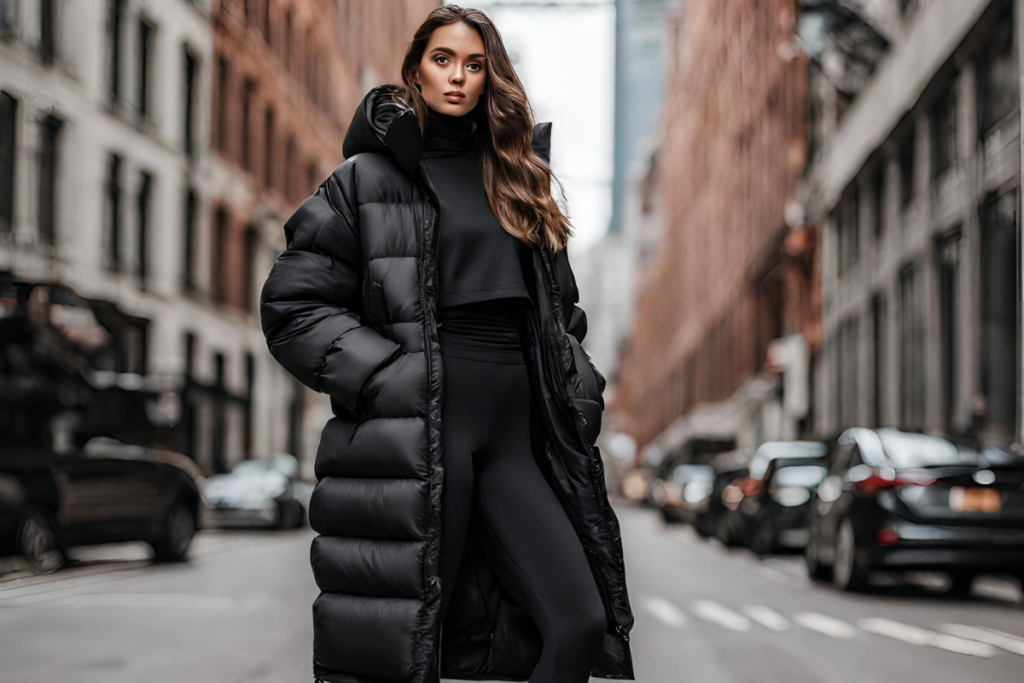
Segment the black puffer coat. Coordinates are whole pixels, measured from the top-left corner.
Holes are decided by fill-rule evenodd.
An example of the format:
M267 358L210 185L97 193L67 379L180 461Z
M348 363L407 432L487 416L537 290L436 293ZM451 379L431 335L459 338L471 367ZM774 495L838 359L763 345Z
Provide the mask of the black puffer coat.
M316 484L308 516L317 534L310 549L313 574L321 593L314 603L313 668L317 683L380 683L393 681L435 683L440 678L526 680L539 659L542 640L534 623L499 582L472 538L468 540L444 627L438 623L441 588L438 572L443 474L441 444L444 375L436 325L438 204L421 166L422 141L415 114L396 85L387 82L372 89L358 107L342 148L346 159L291 216L285 226L287 248L276 261L261 294L262 325L272 355L304 385L329 395L335 416L325 426L315 463ZM600 430L605 381L580 346L587 328L565 249L553 255L543 248L533 251L533 281L528 283L533 301L525 343L535 409L534 455L580 537L607 611L607 636L591 675L602 678L634 679L628 634L632 626L618 522L608 500L600 452L593 444ZM549 164L550 122L535 126L533 147Z

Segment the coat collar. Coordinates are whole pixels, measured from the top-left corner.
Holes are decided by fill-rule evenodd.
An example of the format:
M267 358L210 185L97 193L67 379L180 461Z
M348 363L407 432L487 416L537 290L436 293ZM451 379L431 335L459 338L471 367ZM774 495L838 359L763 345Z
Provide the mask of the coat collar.
M366 93L356 110L344 139L342 153L347 158L362 152L374 152L390 154L408 176L415 174L423 154L423 141L414 109L408 99L405 87L391 82L387 82L376 86ZM550 144L551 122L535 123L532 144L533 150L544 163L550 165Z

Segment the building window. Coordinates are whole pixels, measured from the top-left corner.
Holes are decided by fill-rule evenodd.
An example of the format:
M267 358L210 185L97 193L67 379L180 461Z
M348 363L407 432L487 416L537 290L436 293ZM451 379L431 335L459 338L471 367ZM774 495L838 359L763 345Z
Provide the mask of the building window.
M836 217L838 244L838 276L843 277L858 262L860 241L859 234L859 205L860 201L858 188L854 183L841 198L835 213Z
M243 104L241 133L242 143L242 158L243 166L246 171L252 171L252 124L251 120L256 84L255 80L248 78L244 82L242 104Z
M183 51L184 59L184 83L183 104L184 108L183 115L184 124L183 135L183 144L185 152L192 157L195 153L195 114L196 110L195 101L197 89L198 62L186 45Z
M105 265L108 270L115 272L119 271L121 266L121 201L122 191L120 178L122 162L122 158L116 154L111 154L108 160L105 199Z
M54 0L39 0L40 20L39 53L43 62L47 64L51 64L55 61L56 55L56 47L55 32L56 34Z
M956 399L959 389L957 373L960 345L960 332L962 325L959 314L959 289L958 285L960 268L960 232L954 232L940 240L937 245L939 288L939 318L942 394L942 411L944 423L947 432L952 432Z
M0 37L12 37L16 35L17 31L17 24L19 0L0 0Z
M933 163L932 168L933 177L938 177L950 167L958 158L957 149L957 105L956 80L950 83L945 92L936 103L933 109L931 133L932 132Z
M107 13L106 36L107 78L108 100L111 104L117 104L121 97L121 84L123 32L124 24L124 0L108 0Z
M265 137L264 162L264 181L265 187L269 189L274 187L274 175L275 165L274 152L275 132L274 127L275 125L274 112L270 107L265 111L264 132Z
M980 134L984 135L995 125L1019 108L1020 91L1018 72L1018 60L1014 51L1013 38L1014 21L1013 16L1013 3L1007 3L1005 13L994 25L980 56L978 67L978 102Z
M244 307L249 313L257 314L259 306L256 276L256 266L259 255L260 237L258 227L251 225L246 229L245 242L245 255L243 267L244 288Z
M219 473L227 471L228 467L228 460L226 450L227 446L228 426L226 376L226 360L223 353L214 353L214 370L215 374L214 385L212 444L212 463L214 472Z
M872 322L872 341L873 353L872 361L873 417L874 426L881 427L886 425L885 414L885 401L884 380L886 376L886 343L887 335L885 298L880 293L872 298L871 306Z
M286 70L294 76L293 71L293 62L292 47L293 43L292 36L294 28L294 10L289 8L286 14L285 20L284 37L282 48L285 65Z
M256 366L254 356L250 353L245 353L246 379L245 425L243 448L245 457L252 458L253 443L254 411L256 376Z
M227 259L229 228L229 215L227 209L222 206L216 210L214 218L214 229L211 259L212 272L211 276L212 290L211 295L214 301L225 302L227 298Z
M184 211L183 247L182 270L182 282L183 288L187 293L196 291L195 273L194 252L198 200L196 193L189 187L186 192L186 199Z
M905 209L913 202L915 193L914 166L915 146L916 136L912 131L902 142L899 149L898 156L900 176L901 206Z
M141 289L145 289L149 271L148 262L150 214L152 190L152 174L145 172L141 172L139 180L139 186L137 198L137 274Z
M152 25L146 21L140 19L138 23L138 66L136 92L138 111L140 119L144 119L150 114L150 85L152 69L153 40L155 31Z
M287 142L284 169L284 189L286 194L290 199L294 199L298 192L296 188L297 184L294 179L294 174L296 162L296 142L294 137L290 137Z
M229 78L229 64L227 59L223 54L218 56L217 63L217 83L214 106L214 118L216 129L215 147L222 152L226 151L227 111L229 100L228 96Z
M8 234L13 231L15 186L14 182L17 159L16 150L18 101L7 92L0 92L0 234Z
M883 239L885 231L885 165L884 160L880 160L872 176L872 220L874 235L876 244L880 244Z
M982 209L981 242L981 274L980 301L981 319L980 350L981 390L985 400L983 413L985 432L989 437L1009 442L1016 436L1018 355L1016 348L1016 293L1018 289L1017 252L1017 196L1015 192L1008 192L988 202Z
M40 124L40 136L38 156L38 211L40 239L44 242L51 245L55 243L57 214L57 189L59 165L58 150L63 121L51 115L44 118Z
M924 369L924 316L921 285L916 266L912 264L901 270L899 278L900 306L900 368L901 426L906 429L919 429L924 427L925 378Z
M840 402L838 414L841 429L859 425L858 411L859 383L859 319L854 316L849 318L840 325L839 332L839 358L841 382L839 389Z

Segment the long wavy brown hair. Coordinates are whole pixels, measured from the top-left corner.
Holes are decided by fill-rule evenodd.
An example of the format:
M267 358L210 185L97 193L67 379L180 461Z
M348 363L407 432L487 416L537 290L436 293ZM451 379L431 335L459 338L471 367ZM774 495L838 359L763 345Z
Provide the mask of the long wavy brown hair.
M481 139L490 142L482 148L482 177L492 210L505 230L531 247L543 243L554 253L564 248L573 232L568 219L557 203L551 190L553 179L557 184L565 204L564 187L551 170L532 150L533 113L524 89L512 65L500 35L491 20L480 10L448 5L433 9L416 31L403 60L402 79L420 123L421 133L425 134L428 106L413 82L430 38L436 28L461 21L475 29L482 38L487 58L487 82L477 106L466 116L475 116L481 127Z

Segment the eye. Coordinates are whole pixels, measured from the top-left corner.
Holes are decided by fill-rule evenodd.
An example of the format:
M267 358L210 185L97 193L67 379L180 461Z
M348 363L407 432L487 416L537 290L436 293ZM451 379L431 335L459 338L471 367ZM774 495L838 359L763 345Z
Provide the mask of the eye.
M435 62L438 62L439 64L438 60L441 59L447 60L448 59L447 57L443 55L438 55L440 56L435 57Z
M478 71L482 70L483 66L477 63L472 63L468 66L477 68L473 69L474 71Z

